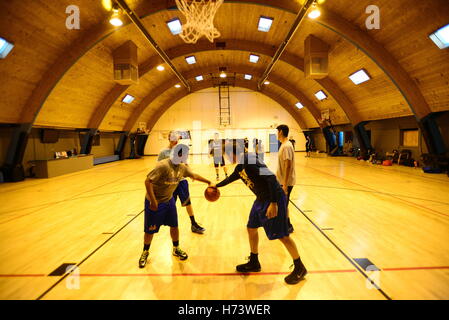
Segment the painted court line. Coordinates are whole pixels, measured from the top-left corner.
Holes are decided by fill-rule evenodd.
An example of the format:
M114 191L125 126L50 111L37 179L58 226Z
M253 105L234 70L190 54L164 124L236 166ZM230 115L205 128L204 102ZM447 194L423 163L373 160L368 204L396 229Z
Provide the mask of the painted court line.
M133 273L111 274L80 274L79 277L157 277L161 276L184 277L192 277L215 276L231 276L254 275L262 276L277 275L286 275L290 272L269 272L247 273L241 273L233 272L231 273ZM448 270L449 266L424 266L420 267L410 267L388 268L382 268L381 272L400 271L412 271L435 270ZM355 273L357 269L342 269L340 270L309 270L307 274L322 274L345 273ZM42 277L47 277L47 274L0 274L0 278Z
M446 214L438 211L418 204L410 201L405 200L393 195L388 194L387 196L397 199L409 205L425 209L431 212L447 217L449 217L449 215ZM306 166L304 167L310 168L317 171L322 173L342 180L347 181L353 184L358 185L362 187L367 189L376 191L376 190L358 183L345 178L340 177L321 170L315 168L310 166Z

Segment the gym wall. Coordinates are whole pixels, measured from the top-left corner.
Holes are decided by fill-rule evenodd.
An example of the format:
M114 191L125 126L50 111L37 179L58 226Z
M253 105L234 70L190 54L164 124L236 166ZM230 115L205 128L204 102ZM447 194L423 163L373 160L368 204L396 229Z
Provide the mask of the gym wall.
M296 142L296 151L305 151L305 138L299 126L290 114L277 103L261 93L242 88L230 88L231 114L231 125L225 128L219 128L219 103L218 88L210 88L191 94L174 104L159 120L151 131L145 150L145 155L155 155L168 144L168 140L163 138L168 131L175 129L191 130L192 142L192 153L200 153L207 154L207 140L214 138L214 132L219 132L221 138L241 138L248 137L251 152L252 148L252 138L262 139L266 153L269 149L269 133L277 134L276 125L287 124L290 128L290 134Z

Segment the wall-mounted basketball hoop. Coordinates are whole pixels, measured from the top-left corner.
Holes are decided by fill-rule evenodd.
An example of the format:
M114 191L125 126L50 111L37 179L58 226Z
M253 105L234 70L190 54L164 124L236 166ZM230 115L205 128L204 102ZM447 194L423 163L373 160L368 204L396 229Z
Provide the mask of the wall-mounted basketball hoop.
M225 0L176 0L176 4L178 8L184 15L187 21L182 27L182 32L179 36L187 43L196 43L200 37L205 36L211 43L216 38L220 36L220 32L214 27L213 22L216 13L218 9Z

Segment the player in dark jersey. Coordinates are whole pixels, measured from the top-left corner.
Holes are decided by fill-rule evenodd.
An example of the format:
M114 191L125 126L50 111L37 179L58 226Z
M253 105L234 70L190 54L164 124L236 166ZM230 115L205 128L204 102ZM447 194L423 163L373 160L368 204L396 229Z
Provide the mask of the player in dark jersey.
M249 263L239 265L235 268L239 272L258 272L262 269L258 259L258 228L263 227L269 240L279 239L287 249L293 260L294 264L294 270L284 280L289 284L296 284L308 273L301 260L295 242L289 237L286 196L277 180L275 175L260 161L254 153L244 153L244 144L234 141L226 144L225 153L232 163L238 163L233 173L227 178L215 186L222 187L235 181L241 179L251 190L256 195L256 199L253 204L248 220L247 227L251 252Z

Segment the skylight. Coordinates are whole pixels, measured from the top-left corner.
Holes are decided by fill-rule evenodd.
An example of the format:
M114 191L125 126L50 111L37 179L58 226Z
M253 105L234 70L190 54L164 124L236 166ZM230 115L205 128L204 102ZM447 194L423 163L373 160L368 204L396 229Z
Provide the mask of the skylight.
M203 76L201 75L196 77L195 76L196 81L202 81L203 80Z
M258 30L263 32L267 32L270 30L273 20L273 18L272 18L261 16L259 20L258 29Z
M188 64L195 64L196 62L196 60L194 56L188 56L190 57L186 57L185 59Z
M167 25L173 35L176 35L181 33L182 31L182 25L179 19L177 18L176 18L172 20L167 22Z
M6 57L10 52L13 48L15 46L4 39L2 38L0 38L0 58L2 59L6 58Z
M362 69L360 70L349 76L349 77L353 83L357 85L367 81L371 79L371 78L364 69Z
M253 63L257 63L259 59L259 56L258 55L250 54L249 61Z
M441 49L444 49L449 47L449 24L448 24L430 35L430 39Z
M135 98L132 96L128 94L122 99L122 102L129 104L132 103Z
M316 93L315 92L315 96L317 97L317 99L321 101L327 98L327 95L321 90Z
M299 102L298 102L295 104L298 109L302 109L304 106Z
M252 78L252 75L246 74L244 75L244 79L249 80L253 79Z

